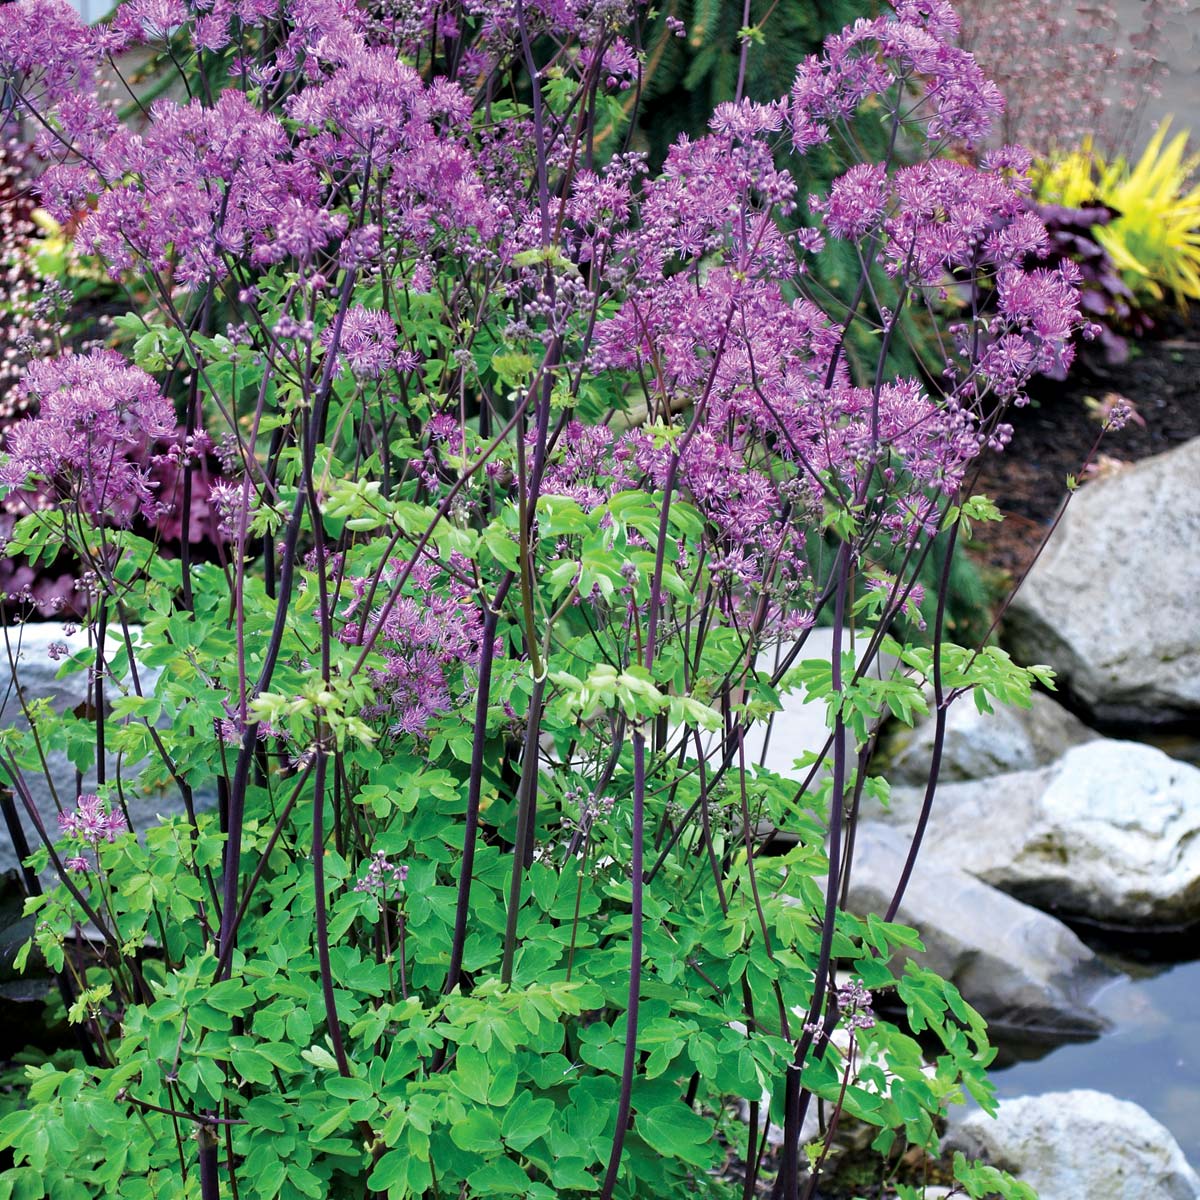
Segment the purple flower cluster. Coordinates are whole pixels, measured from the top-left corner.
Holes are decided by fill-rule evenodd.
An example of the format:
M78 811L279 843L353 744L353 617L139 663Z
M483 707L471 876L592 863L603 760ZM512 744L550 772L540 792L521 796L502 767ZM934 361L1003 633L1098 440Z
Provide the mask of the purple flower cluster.
M446 235L465 246L471 232L486 240L494 234L504 210L484 189L463 137L471 119L471 100L456 83L438 78L427 85L413 68L397 60L393 51L365 46L360 37L347 31L335 47L322 40L322 58L334 67L328 74L311 82L286 105L289 117L301 126L299 152L315 172L377 172L384 180L391 232L406 236L423 249Z
M75 103L92 89L94 73L108 47L102 35L90 29L67 0L23 0L7 10L0 24L0 76L10 76L20 80L27 95L48 104Z
M356 305L347 312L341 332L338 349L339 361L341 368L357 377L375 379L397 365L397 332L392 318L385 312L369 309ZM326 346L332 342L332 331L328 326L321 336Z
M526 423L541 490L594 508L621 490L675 488L701 515L701 544L676 546L678 566L708 572L723 612L768 605L780 627L805 621L815 584L807 540L829 505L858 507L863 524L901 543L936 530L938 497L953 494L985 442L1003 442L994 404L1019 403L1031 375L1070 364L1073 336L1086 329L1070 264L1046 265L1047 231L1028 205L1027 154L1007 147L973 159L1004 110L999 93L960 45L958 17L946 0L897 0L889 14L858 21L800 65L789 93L773 101L720 104L704 137L679 139L655 178L637 153L581 154L574 119L535 119L495 104L497 80L529 71L523 48L541 39L563 48L544 84L572 75L582 95L628 83L640 68L621 24L641 7L629 0L475 0L451 15L443 4L415 3L386 19L349 0L286 0L268 47L235 60L237 86L185 103L160 99L137 130L121 127L95 67L111 47L178 31L205 52L233 46L236 27L268 16L265 0L130 0L110 29L89 32L53 0L18 0L0 38L0 65L55 105L56 134L73 148L42 179L50 206L63 219L82 211L78 237L116 270L149 269L181 291L224 280L246 307L262 297L255 277L280 264L296 302L274 317L269 348L258 346L253 322L230 328L230 340L277 357L335 355L338 369L402 408L418 365L434 380L402 472L425 500L455 486L459 508L507 501L518 466L497 456L468 488L457 489L455 460L481 451L464 415L479 377L475 343L455 344L449 326L487 328L533 363L546 348L645 412L647 428L619 432L562 418L548 444L544 423ZM347 642L375 629L386 666L376 669L374 716L397 734L421 735L468 693L482 627L470 571L417 566L394 605L367 612L403 568L389 564L378 578L350 580L355 598L338 617ZM43 413L14 443L6 479L22 480L54 463L73 465L83 508L98 513L116 491L152 506L152 485L121 452L104 477L85 431L95 427L118 446L132 406L162 402L149 380L130 369L109 387L112 432L82 422L100 403L70 358L31 373ZM886 272L902 304L944 324L944 301L985 281L990 307L969 313L944 341L944 383L890 376L883 367L902 322L866 286L875 271ZM895 126L906 156L850 164L824 195L801 198L798 171L784 157L828 141L866 105ZM811 259L835 243L864 273L862 299L848 321L872 324L883 348L877 378L850 371L843 318L810 283ZM232 481L210 493L228 534L245 536L261 491ZM351 268L364 290L330 318L339 273ZM446 42L445 75L417 70L429 38ZM51 415L73 404L74 458L58 451L67 421ZM459 304L438 333L411 314ZM60 42L52 53L33 22L53 20ZM682 438L658 436L684 409L690 412ZM110 358L96 358L92 373L120 373ZM30 55L27 43L43 46L50 67ZM793 229L802 207L813 220Z
M345 218L326 209L319 177L311 164L296 156L280 121L255 109L238 90L224 91L211 108L195 100L183 107L165 100L153 106L151 123L144 133L120 132L93 156L96 167L60 168L47 183L47 206L63 221L75 211L83 194L98 192L96 210L83 221L79 236L88 250L105 258L114 274L142 263L157 272L170 269L180 282L193 285L226 275L229 256L262 266L289 257L305 261L346 229Z
M381 900L386 900L389 891L394 895L404 883L408 874L408 865L390 862L385 852L377 850L368 860L365 873L356 884L353 891L372 895Z
M710 569L721 583L723 597L745 600L757 595L756 587L767 586L795 602L803 593L805 556L790 524L779 520L786 489L767 470L750 467L743 449L722 439L713 429L698 429L682 455L675 484L706 519ZM641 488L658 489L665 485L670 470L671 448L656 442L651 434L634 430L618 436L606 428L572 423L564 431L562 450L549 467L543 486L544 494L567 496L589 511L617 493ZM633 529L626 531L631 546L635 549L649 544ZM679 544L680 566L686 565L687 547Z
M125 833L128 829L124 816L119 812L110 808L95 794L83 794L78 797L76 808L71 812L58 814L58 825L63 835L79 844L80 850L87 848L94 851L103 843L114 843L120 834ZM66 868L75 872L84 872L90 869L90 864L82 853L74 853L65 859Z
M62 223L82 214L78 236L81 247L106 259L115 275L133 267L167 273L190 287L224 277L235 260L262 266L288 259L307 262L347 231L347 217L336 210L334 179L380 177L390 228L423 248L447 240L455 249L494 235L508 210L485 189L463 136L470 125L471 101L458 84L442 78L427 84L389 48L367 45L359 9L327 0L295 0L287 6L293 31L268 63L242 66L255 85L274 85L299 71L305 83L284 105L288 124L254 106L241 88L224 89L212 102L159 100L139 132L121 125L96 69L103 54L131 41L156 38L192 19L180 0L133 0L105 32L88 30L63 0L21 0L8 9L0 34L0 73L21 77L27 102L53 104L59 128L42 134L42 148L52 165L41 179L45 205ZM196 44L210 50L228 43L230 20L264 17L262 4L220 1L193 23Z
M354 598L342 613L341 640L353 645L367 629L377 636L376 647L386 664L371 673L376 701L363 712L365 717L385 720L392 735L425 736L432 720L472 693L469 672L479 659L483 620L469 590L430 564L417 564L410 575L404 595L384 614L381 610L363 611L372 582L362 577L350 580ZM396 579L408 564L396 559L386 567L381 581L385 584Z
M696 427L680 455L677 481L709 523L715 561L739 575L747 595L804 577L804 555L795 520L820 507L830 488L844 497L862 495L875 470L909 488L879 521L898 539L928 531L927 488L951 494L981 447L988 396L1016 402L1033 373L1070 361L1072 336L1085 327L1069 266L1028 267L1047 247L1045 229L1028 207L1027 155L1011 147L990 153L976 165L962 158L934 158L913 164L861 163L836 178L828 195L807 201L821 224L789 238L777 221L796 209L796 180L778 165L776 142L785 133L800 151L828 138L832 124L852 115L865 101L906 108L934 146L982 141L1003 108L999 96L968 54L954 45L958 21L946 3L900 3L894 16L859 22L799 68L789 103L721 105L707 137L674 146L660 177L641 185L624 163L612 179L589 173L577 178L566 212L618 305L596 328L592 362L600 370L634 373L647 384L651 416L690 405ZM911 302L934 306L958 280L994 278L996 309L962 326L957 343L947 345L947 389L936 395L917 379L884 380L869 388L853 385L840 352L840 330L817 304L785 294L788 283L803 289L807 258L834 240L851 243L863 263L881 266ZM597 503L607 474L614 488L663 485L670 453L639 434L613 440L608 470L598 461L599 435L574 433L546 484L584 502ZM889 338L899 317L880 309L879 332Z
M148 517L156 516L159 506L155 484L146 468L138 463L138 453L148 439L165 438L175 431L174 413L155 381L116 352L99 350L86 354L40 360L30 365L22 381L23 394L37 406L37 416L14 425L7 434L8 459L0 469L0 483L19 488L39 480L54 483L61 497L92 517L127 524L138 509Z
M896 85L922 80L920 99L910 119L922 123L929 138L975 144L986 138L1005 105L999 91L970 55L955 45L960 20L948 0L898 0L891 15L858 20L841 34L827 40L823 56L811 56L800 66L791 94L790 126L794 146L802 152L829 139L831 125L853 114L868 96L885 94Z
M850 1031L872 1028L875 1024L875 1017L872 1008L872 994L860 982L852 980L837 988L837 1005L844 1026Z
M102 842L113 843L119 834L126 832L127 825L122 814L107 807L105 802L93 794L80 794L77 799L77 806L72 812L59 814L58 821L60 829L66 836L74 838L91 847L96 847Z

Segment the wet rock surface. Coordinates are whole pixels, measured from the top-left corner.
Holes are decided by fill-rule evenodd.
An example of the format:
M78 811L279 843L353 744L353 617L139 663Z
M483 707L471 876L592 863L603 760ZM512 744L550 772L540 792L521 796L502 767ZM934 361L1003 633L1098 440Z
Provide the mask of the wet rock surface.
M68 658L88 646L86 631L57 623L38 623L7 629L7 653L0 649L0 728L28 729L25 711L38 702L47 702L56 712L85 711L89 703L88 672L83 670L59 676ZM46 769L23 771L23 779L51 838L57 838L57 808L72 809L80 792L93 791L97 782L94 768L80 772L65 750L47 746L45 754ZM155 821L160 816L184 811L178 790L172 789L145 794L125 793L135 830ZM8 825L0 820L0 873L18 866L18 857ZM34 849L41 843L30 817L18 799L16 807L30 847ZM157 673L142 669L138 676L145 693L152 692ZM107 756L106 777L114 778L119 764L115 755ZM108 656L115 656L124 644L114 636L107 641ZM195 801L198 809L212 808L215 798L198 795ZM124 762L120 768L125 779L131 776L130 763Z
M1100 736L1052 698L1035 691L1030 709L998 704L992 713L981 712L967 697L948 707L939 776L941 783L980 779L1051 764L1071 747ZM894 733L888 743L888 759L884 773L892 784L925 785L934 743L934 722L926 719L913 730Z

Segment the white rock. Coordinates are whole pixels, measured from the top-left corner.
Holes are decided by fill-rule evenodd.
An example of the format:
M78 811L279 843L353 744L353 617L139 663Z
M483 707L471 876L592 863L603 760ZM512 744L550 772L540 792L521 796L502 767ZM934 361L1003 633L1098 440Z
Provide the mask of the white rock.
M982 713L968 697L954 703L948 708L939 777L944 782L982 779L1000 774L1033 769L1053 762L1071 747L1098 736L1071 713L1048 696L1034 692L1030 709L998 704L991 714ZM934 743L934 721L928 718L911 731L904 731L892 737L890 759L883 774L894 784L925 784Z
M82 671L58 678L67 658L85 650L89 645L87 629L50 622L9 626L4 632L4 649L0 653L0 661L3 665L3 689L0 693L0 714L6 725L22 719L20 700L15 693L13 667L15 663L15 682L20 685L27 703L37 699L48 699L58 708L74 703L83 703L87 694L87 673ZM111 658L124 644L117 631L110 630L106 639L106 654Z
M806 1110L799 1139L801 1146L818 1139L821 1135L820 1116L816 1102L810 1102ZM781 1147L785 1140L783 1127L768 1121L765 1132L766 1144L774 1149ZM763 1136L762 1122L766 1120L771 1097L769 1092L765 1092L759 1111L759 1136ZM737 1103L737 1113L740 1120L749 1125L750 1115L750 1102L741 1098Z
M745 737L746 764L761 765L785 777L803 778L809 771L796 769L795 761L807 753L820 754L831 736L826 720L826 704L824 700L809 698L803 689L795 689L784 696L782 711L774 715L769 732L761 725L755 726ZM834 629L817 628L810 631L794 665L818 658L829 663L832 657ZM770 673L786 656L791 646L785 645L778 649L761 652L756 661L757 670ZM869 641L860 634L855 637L849 629L843 631L842 653L854 650L857 662L861 662ZM887 656L879 656L871 669L871 675L888 677L895 661ZM832 750L825 761L832 763ZM847 737L848 752L853 749Z
M76 708L88 701L87 670L57 678L66 658L88 647L87 632L81 629L69 634L59 623L32 623L6 630L8 653L0 643L0 728L28 729L21 702L48 701L57 713ZM47 753L48 773L28 771L23 777L51 838L57 835L55 792L64 808L73 808L78 792L95 790L95 770L85 772L78 784L75 765L60 750ZM126 794L136 830L154 821L159 814L180 813L184 805L175 789L149 795ZM7 825L0 819L0 872L17 866L18 857ZM31 849L36 849L41 842L20 800L15 805ZM138 676L145 693L151 693L159 672L141 669ZM112 658L124 642L112 631L106 641L108 657ZM107 778L113 778L118 766L115 756L107 757ZM212 807L213 797L197 796L197 808ZM123 775L130 776L130 763L122 764ZM106 690L106 700L112 700L111 687ZM11 666L10 655L16 666L15 678Z
M995 1120L976 1110L956 1119L943 1142L944 1150L961 1149L970 1157L984 1158L1033 1186L1041 1200L1195 1200L1200 1194L1200 1181L1170 1132L1137 1105L1098 1091L1076 1090L1001 1101Z
M1101 739L1071 749L1051 767L939 787L924 844L930 852L1038 907L1124 925L1179 925L1200 917L1200 770L1143 744ZM885 821L911 823L922 799L920 789L896 789Z
M927 949L913 956L918 963L950 980L994 1027L1002 1026L1036 1036L1087 1036L1106 1028L1107 1022L1090 1005L1091 996L1114 977L1070 929L1057 920L985 884L949 862L922 850L895 919L918 930ZM911 843L906 831L868 823L857 831L848 907L855 914L885 913L892 897Z
M1200 438L1084 488L1072 498L1058 531L1018 592L1006 625L1007 638L1017 661L1048 663L1058 671L1062 682L1099 719L1115 722L1150 722L1183 719L1200 712L1200 466Z

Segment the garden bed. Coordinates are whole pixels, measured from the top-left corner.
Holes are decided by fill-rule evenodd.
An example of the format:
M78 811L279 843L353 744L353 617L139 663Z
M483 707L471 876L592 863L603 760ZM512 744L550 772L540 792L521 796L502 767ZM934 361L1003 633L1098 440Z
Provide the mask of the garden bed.
M1200 366L1200 308L1193 305L1185 315L1167 314L1151 336L1131 344L1129 359L1120 365L1105 365L1083 358L1064 383L1040 377L1031 389L1031 404L1012 413L1013 439L1003 453L984 457L976 490L992 496L1005 518L1004 523L976 525L972 547L980 562L1016 578L1028 567L1067 494L1067 476L1078 475L1101 429L1095 407L1114 392L1132 402L1136 414L1122 430L1105 435L1093 460L1092 473L1101 474L1120 469L1121 465L1158 455L1200 434L1200 396L1196 387Z

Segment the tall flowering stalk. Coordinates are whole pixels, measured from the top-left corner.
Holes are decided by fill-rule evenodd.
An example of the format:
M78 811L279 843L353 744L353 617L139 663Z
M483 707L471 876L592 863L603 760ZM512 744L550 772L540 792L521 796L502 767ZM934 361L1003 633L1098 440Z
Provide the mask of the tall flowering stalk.
M902 638L923 563L988 504L968 497L973 461L1008 438L1005 414L1034 372L1068 363L1082 322L1071 268L1039 266L1046 231L1025 206L1027 155L1008 147L971 159L1003 109L1000 95L961 48L949 4L903 0L887 16L860 20L799 66L788 96L720 105L705 137L677 142L658 175L619 139L623 104L637 103L646 10L633 0L509 0L358 6L345 0L127 0L109 26L88 30L61 0L16 0L0 20L0 67L52 166L41 177L44 204L122 279L140 281L151 303L121 325L132 345L37 363L24 382L41 407L13 436L3 478L11 489L54 484L61 503L18 524L14 551L68 539L92 566L97 612L119 629L124 652L97 660L113 710L92 715L98 751L121 752L118 786L168 779L186 810L106 852L100 953L71 940L87 899L72 879L34 908L42 953L106 984L102 1066L69 1083L106 1135L129 1140L123 1160L78 1133L72 1161L51 1163L34 1131L57 1127L56 1088L0 1125L24 1179L85 1194L279 1196L689 1195L717 1177L727 1098L750 1100L751 1128L736 1134L748 1198L763 1183L766 1120L786 1131L772 1194L813 1197L824 1157L805 1169L799 1137L813 1095L903 1140L931 1146L940 1106L967 1089L987 1103L983 1025L944 980L889 963L911 934L840 910L858 814L879 795L864 769L874 733L889 711L911 718L931 681L938 714L967 689L1026 699L1033 678L993 650L974 654L944 644L944 594L929 645L901 650L912 671L882 682L870 673L886 640ZM165 502L126 452L131 428L162 434L178 416L185 479L210 438L224 470L210 497L229 549L224 563L165 562L120 515ZM830 715L825 752L783 777L749 760L746 741L792 691L822 698ZM856 1045L919 1064L910 1034L866 1014L868 994L892 987L944 1044L936 1093L918 1069L871 1073ZM121 110L119 51L146 42L166 49L184 92ZM942 338L943 376L897 378L890 353L904 306L925 311ZM861 268L853 304L837 306L809 280L811 257L839 241ZM818 146L843 154L846 168L797 223L805 157ZM10 740L0 761L32 820L37 745ZM884 161L857 161L853 121L866 110L891 133ZM844 343L858 324L875 332L879 355L864 378L850 376ZM950 309L951 288L984 279L992 308ZM805 657L812 628L834 619L832 658ZM71 715L38 717L39 736L77 737ZM385 906L404 872L404 910L393 939ZM882 305L870 281L883 270L900 302ZM776 828L794 836L787 855L765 854ZM998 1183L962 1165L972 1195ZM844 1017L849 1053L827 1036Z

